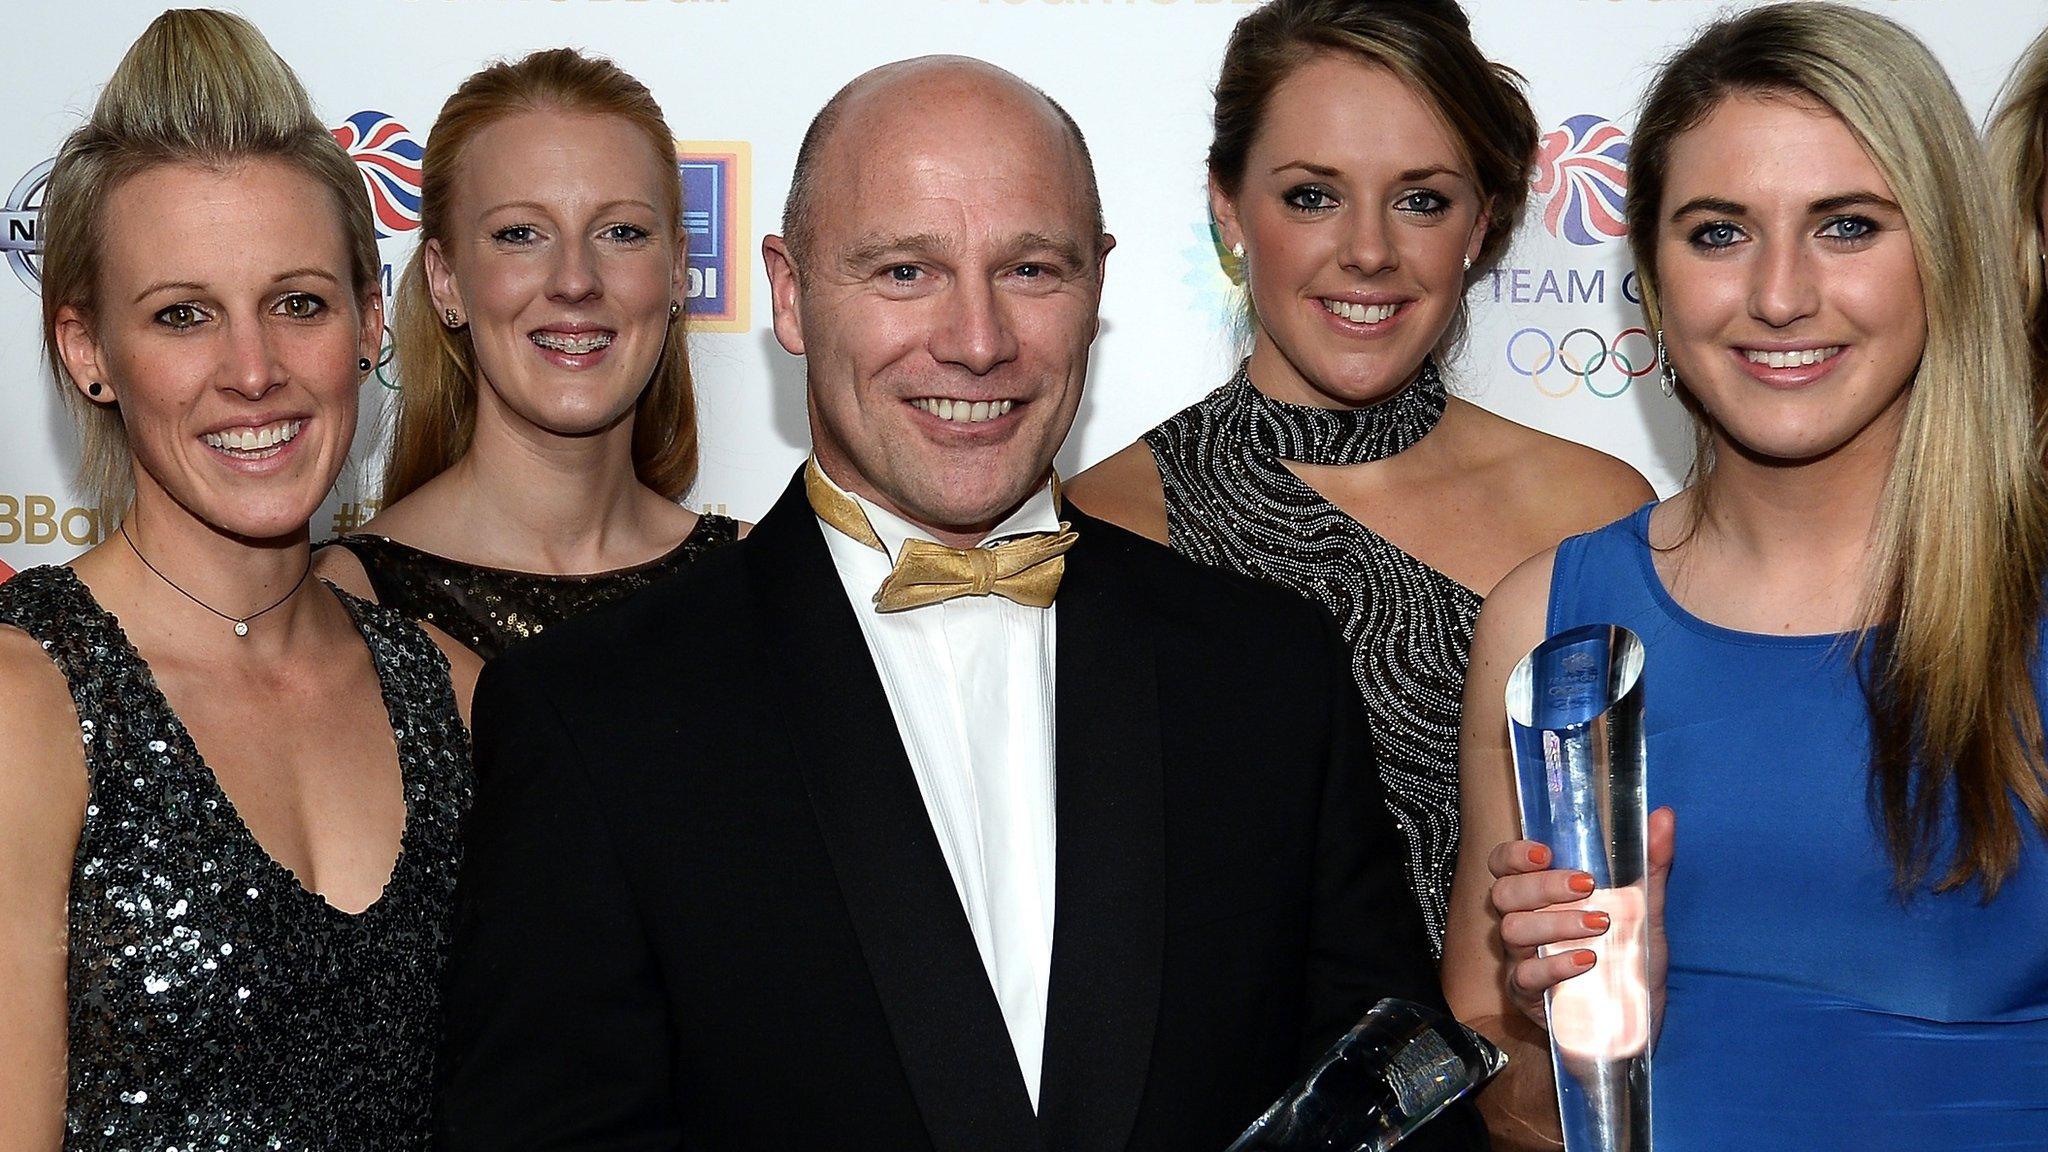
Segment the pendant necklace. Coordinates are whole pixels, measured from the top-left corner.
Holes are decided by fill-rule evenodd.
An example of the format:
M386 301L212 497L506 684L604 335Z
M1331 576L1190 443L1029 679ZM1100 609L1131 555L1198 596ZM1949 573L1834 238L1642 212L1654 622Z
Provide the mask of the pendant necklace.
M234 634L239 637L246 637L249 633L249 622L279 607L299 591L310 574L312 565L310 555L306 569L298 580L286 594L268 606L247 616L238 618L222 612L201 600L180 586L152 564L133 543L124 522L120 525L119 530L128 547L151 572L184 597L216 616L233 624Z

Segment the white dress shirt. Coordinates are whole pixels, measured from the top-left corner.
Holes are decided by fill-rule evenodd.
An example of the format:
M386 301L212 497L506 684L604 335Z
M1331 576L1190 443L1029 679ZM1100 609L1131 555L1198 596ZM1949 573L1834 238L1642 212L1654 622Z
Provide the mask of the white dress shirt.
M872 601L907 538L931 539L929 533L859 497L853 496L887 551L886 555L821 522L830 553L876 666L930 819L1001 1009L1033 1107L1038 1101L1054 918L1055 790L1055 606L1038 610L995 596L965 596L907 611L880 613ZM1033 496L981 542L1060 529L1050 484Z

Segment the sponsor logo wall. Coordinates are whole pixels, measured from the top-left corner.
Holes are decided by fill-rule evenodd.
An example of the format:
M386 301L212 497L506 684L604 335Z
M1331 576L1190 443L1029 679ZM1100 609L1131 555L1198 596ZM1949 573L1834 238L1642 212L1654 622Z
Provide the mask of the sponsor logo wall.
M357 0L346 6L239 0L300 74L363 175L375 209L388 291L417 240L421 149L444 97L483 61L565 43L610 56L649 84L670 117L687 204L689 319L698 389L704 464L690 504L757 518L779 492L807 446L801 362L784 354L772 337L758 242L778 222L790 168L807 120L840 83L874 64L933 51L981 55L1044 87L1071 111L1090 138L1117 247L1112 255L1089 391L1060 464L1069 473L1106 455L1225 380L1240 351L1238 273L1209 228L1204 185L1210 90L1230 26L1252 6L1244 0ZM1513 248L1472 287L1468 336L1447 365L1454 391L1507 416L1625 457L1668 494L1690 465L1690 430L1677 402L1662 395L1653 336L1645 330L1621 221L1633 111L1656 64L1710 17L1745 4L1658 0L1465 0L1484 48L1524 74L1544 133L1527 216ZM71 430L41 358L37 217L53 154L161 0L96 0L89 22L60 0L19 0L0 59L0 247L11 274L0 276L0 578L28 564L59 562L105 537L112 521L74 486ZM2018 52L2048 18L2039 0L1860 0L1916 29L1934 48L1981 119ZM389 401L401 387L388 344L362 393L362 424L351 464L313 525L318 538L357 526L374 513Z

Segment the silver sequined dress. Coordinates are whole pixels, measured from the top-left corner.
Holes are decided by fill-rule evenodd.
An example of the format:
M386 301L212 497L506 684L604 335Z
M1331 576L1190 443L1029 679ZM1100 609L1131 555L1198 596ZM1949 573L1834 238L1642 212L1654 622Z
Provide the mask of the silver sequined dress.
M1350 648L1353 674L1367 707L1378 770L1397 824L1407 841L1407 870L1436 953L1441 953L1449 887L1458 845L1458 733L1464 680L1481 599L1477 594L1406 553L1340 510L1283 464L1348 465L1384 459L1410 448L1434 428L1445 410L1447 396L1435 366L1427 362L1417 378L1393 397L1365 409L1341 410L1285 404L1255 389L1245 366L1226 384L1145 435L1163 482L1170 547L1198 561L1290 586L1331 613Z
M112 1152L241 1152L245 1150L411 1150L427 1145L439 995L459 850L457 835L472 789L469 741L459 719L445 659L420 630L397 613L338 592L370 649L398 751L407 812L401 852L383 896L359 915L345 914L308 890L261 848L241 821L121 628L68 569L41 566L0 584L0 620L36 638L68 680L86 751L90 796L73 868L69 904L67 1148ZM251 738L265 736L260 716L250 717Z

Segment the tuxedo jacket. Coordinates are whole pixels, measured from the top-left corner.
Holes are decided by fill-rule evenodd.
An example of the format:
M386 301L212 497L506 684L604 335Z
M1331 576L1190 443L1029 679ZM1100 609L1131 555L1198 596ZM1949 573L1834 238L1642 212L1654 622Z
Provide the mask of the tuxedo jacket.
M1295 594L1195 565L1146 540L1067 508L1078 534L1056 602L1055 923L1039 1108L1034 1112L999 1008L867 647L799 478L747 539L600 613L561 625L487 665L474 704L480 787L468 822L447 998L440 1127L447 1150L831 1149L907 1152L1220 1152L1381 996L1443 1004L1345 661L1321 612ZM1475 1112L1460 1106L1409 1142L1413 1149L1485 1147Z

